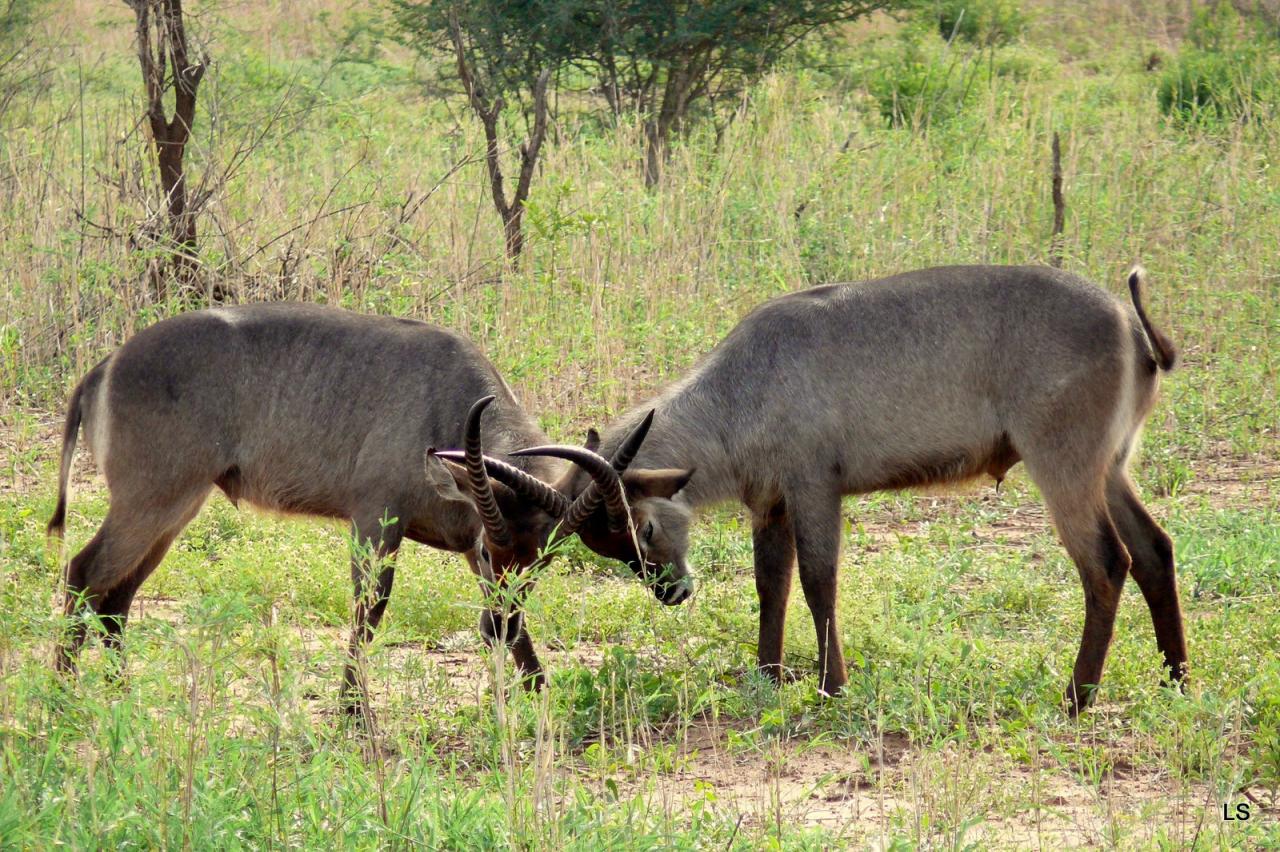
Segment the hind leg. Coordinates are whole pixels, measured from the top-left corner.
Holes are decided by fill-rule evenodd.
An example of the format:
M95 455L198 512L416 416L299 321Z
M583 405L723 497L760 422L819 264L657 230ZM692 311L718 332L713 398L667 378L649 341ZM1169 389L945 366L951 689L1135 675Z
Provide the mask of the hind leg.
M74 556L68 566L65 578L65 595L63 613L69 618L76 615L86 605L92 606L93 600L88 591L85 579L86 573L96 564L103 549L106 529L105 523L85 547ZM79 650L86 639L88 625L84 619L77 619L67 625L55 652L54 664L57 672L74 673Z
M159 565L180 530L174 530L161 536L143 558L140 564L120 583L103 597L95 609L102 622L105 633L103 640L108 649L117 652L122 651L122 639L132 601L138 589Z
M1172 541L1165 531L1153 520L1138 497L1131 481L1122 467L1116 466L1109 474L1107 484L1107 503L1120 535L1132 559L1131 574L1141 590L1150 611L1158 646L1164 657L1167 679L1180 685L1186 672L1188 656L1176 580Z
M104 618L103 625L109 647L118 648L129 606L137 589L161 561L171 542L198 510L207 491L191 492L159 509L125 501L116 501L93 539L72 559L67 571L64 612L68 617L87 611ZM88 623L80 617L69 627L60 644L55 657L55 666L60 671L74 671L77 654L87 635Z
M1132 561L1108 510L1105 494L1105 463L1098 459L1065 459L1060 446L1056 454L1024 453L1029 472L1044 496L1062 542L1077 567L1085 596L1085 617L1082 637L1071 680L1065 693L1068 710L1073 716L1090 705L1101 678L1124 582Z

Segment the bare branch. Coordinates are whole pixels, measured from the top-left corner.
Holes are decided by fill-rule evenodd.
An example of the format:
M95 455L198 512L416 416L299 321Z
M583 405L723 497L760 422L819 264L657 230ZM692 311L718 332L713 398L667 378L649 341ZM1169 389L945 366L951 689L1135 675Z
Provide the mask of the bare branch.
M184 167L185 151L195 119L197 90L208 63L207 56L194 65L190 63L181 0L125 0L135 14L135 44L147 100L146 113L151 132L168 213L173 267L180 277L189 279L195 268L196 225L194 208L189 204ZM172 69L172 85L175 100L173 119L166 116L164 99L169 82L168 69ZM152 266L157 295L163 296L165 290L157 267Z
M1055 267L1061 267L1063 262L1062 251L1063 233L1065 222L1065 202L1063 194L1063 181L1059 133L1055 131L1052 138L1052 167L1051 190L1054 209L1054 219L1050 245L1050 263Z

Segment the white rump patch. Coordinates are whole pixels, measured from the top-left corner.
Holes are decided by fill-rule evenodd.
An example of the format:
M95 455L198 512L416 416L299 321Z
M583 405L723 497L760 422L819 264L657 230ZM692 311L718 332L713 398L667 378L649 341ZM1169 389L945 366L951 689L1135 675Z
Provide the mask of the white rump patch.
M110 417L107 403L111 378L114 366L114 358L105 369L88 410L82 412L82 419L86 421L84 432L84 436L99 471L105 475L110 434L109 423Z
M206 310L206 313L225 322L226 324L234 326L239 323L241 319L236 312L226 308L211 308Z

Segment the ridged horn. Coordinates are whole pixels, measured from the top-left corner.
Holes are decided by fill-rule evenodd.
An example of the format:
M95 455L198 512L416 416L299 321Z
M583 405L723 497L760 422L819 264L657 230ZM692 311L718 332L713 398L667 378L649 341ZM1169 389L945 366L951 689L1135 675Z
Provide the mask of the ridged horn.
M602 495L607 507L611 529L621 529L625 527L628 514L627 504L620 476L607 459L582 447L559 445L546 445L514 451L511 456L548 456L567 460L586 470L594 482L588 487L596 489L596 493ZM575 531L591 512L581 512L581 495L568 509L560 526L561 535L567 535Z
M485 469L489 477L509 487L517 497L531 501L544 511L556 518L562 517L571 505L566 497L542 481L522 470L499 459L485 454L483 461ZM444 450L433 453L438 457L454 463L465 464L465 453L457 450Z
M485 529L493 543L501 547L509 547L512 543L511 534L494 494L484 462L483 444L481 432L481 417L486 407L494 401L495 397L490 395L475 401L467 416L464 432L464 464L472 497L480 514Z
M622 442L612 455L611 466L620 475L626 471L638 452L653 422L655 411L651 409L642 420ZM596 509L602 500L602 493L593 480L584 490L569 508L561 525L566 534L576 531ZM616 532L621 530L625 525L625 518L616 518L611 511L610 516L610 527Z

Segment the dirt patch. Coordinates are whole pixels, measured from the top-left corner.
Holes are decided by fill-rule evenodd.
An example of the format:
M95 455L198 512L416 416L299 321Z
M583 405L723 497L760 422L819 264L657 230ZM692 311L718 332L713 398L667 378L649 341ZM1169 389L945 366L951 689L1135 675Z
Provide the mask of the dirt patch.
M622 795L643 797L651 807L675 814L707 807L735 818L744 826L767 831L772 827L821 826L854 844L884 848L892 838L907 836L929 845L1023 848L1030 846L1095 847L1117 836L1155 840L1158 830L1187 842L1206 825L1219 825L1218 797L1207 786L1176 781L1155 770L1112 773L1095 784L1085 783L1045 757L1026 765L986 752L918 748L901 735L887 735L869 744L837 746L783 739L748 748L733 745L734 723L700 720L678 734L675 758L663 758L671 766L663 771L647 770L644 755L635 756L636 771L603 773L584 766L578 770L582 780L604 794L612 784Z
M1280 482L1280 460L1261 455L1245 456L1234 455L1224 450L1197 461L1192 479L1182 492L1189 495L1204 495L1212 506L1220 509L1244 505L1274 506L1280 494L1276 489L1276 483Z
M20 414L0 418L0 494L8 498L45 495L52 505L57 489L57 468L63 424L61 416ZM106 484L81 438L77 445L69 479L69 485L73 501L76 494L105 492Z

